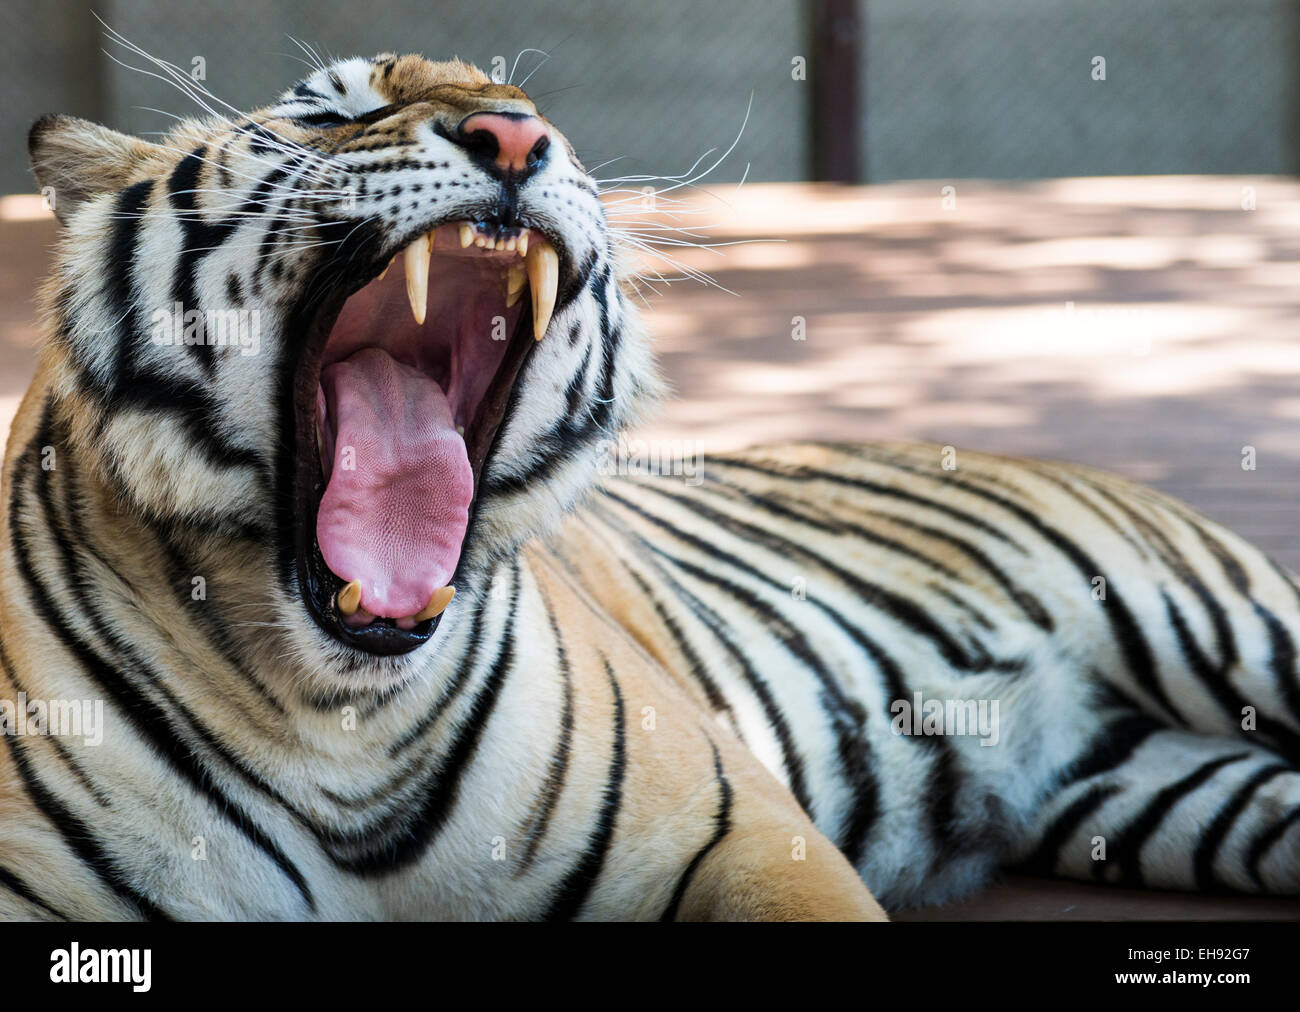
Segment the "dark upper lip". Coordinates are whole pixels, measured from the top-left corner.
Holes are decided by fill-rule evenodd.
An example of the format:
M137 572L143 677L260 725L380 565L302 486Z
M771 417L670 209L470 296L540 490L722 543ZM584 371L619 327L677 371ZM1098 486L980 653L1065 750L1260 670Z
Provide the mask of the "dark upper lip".
M280 447L277 471L277 526L281 575L287 583L295 575L304 604L315 622L339 643L376 655L405 654L429 640L442 616L405 631L385 619L354 629L344 626L333 602L339 579L326 567L316 542L316 514L324 488L315 436L315 392L326 342L346 300L382 273L390 259L438 222L412 232L401 241L380 243L362 228L352 228L288 318L291 354L282 371L282 419L294 436ZM482 471L505 416L517 377L533 348L531 308L527 298L503 360L471 426L467 428L469 459L474 474L475 496L471 509L470 530L474 529ZM561 292L569 265L563 246L549 231L525 224L545 234L555 247L560 259ZM365 269L347 271L348 262L369 264Z

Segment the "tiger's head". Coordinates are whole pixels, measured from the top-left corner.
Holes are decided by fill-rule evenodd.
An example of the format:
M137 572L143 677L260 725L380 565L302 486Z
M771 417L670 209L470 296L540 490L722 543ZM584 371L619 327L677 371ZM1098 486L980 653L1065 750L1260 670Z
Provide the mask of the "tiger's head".
M618 250L596 187L569 144L519 87L495 83L472 65L389 54L338 61L299 82L272 106L250 113L183 122L156 144L69 117L46 116L31 129L33 167L63 226L56 271L44 298L52 324L45 354L56 403L76 411L75 446L143 522L240 542L257 560L242 590L308 669L325 678L406 678L419 671L486 583L491 565L555 522L593 480L603 445L658 387L654 365L624 288Z

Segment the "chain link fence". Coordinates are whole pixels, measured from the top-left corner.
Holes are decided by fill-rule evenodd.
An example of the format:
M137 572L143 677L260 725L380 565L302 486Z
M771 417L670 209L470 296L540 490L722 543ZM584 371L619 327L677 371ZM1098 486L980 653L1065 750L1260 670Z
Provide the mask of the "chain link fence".
M597 176L685 173L708 150L725 151L745 128L739 143L711 179L795 180L807 177L807 84L791 77L791 57L805 52L805 12L799 0L658 0L645 4L576 0L520 3L514 0L392 0L366 5L330 0L97 0L93 10L118 32L151 53L189 71L201 57L208 89L240 110L265 104L309 71L294 37L327 56L373 55L382 51L419 52L435 60L459 56L489 71L504 65L567 135L589 168L606 163ZM33 189L25 158L25 131L36 116L53 110L96 118L118 129L142 134L166 129L172 115L199 111L183 96L160 81L115 65L101 50L140 67L144 62L110 43L82 0L6 0L0 7L6 102L0 108L0 127L5 133L0 179L4 191Z
M1297 170L1296 108L1300 54L1300 2L1280 0L868 0L865 55L866 128L862 136L867 177L873 181L918 178L1034 178L1064 176L1199 173L1289 173Z
M603 0L392 0L360 7L349 0L5 0L0 9L5 103L0 104L0 192L30 191L24 138L31 121L45 111L71 112L140 134L166 129L172 115L198 111L182 94L154 79L122 68L104 53L143 65L107 40L92 10L126 38L188 70L200 59L209 89L239 109L264 104L307 70L292 35L333 56L369 54L389 49L467 58L489 70L506 65L554 119L600 176L685 173L705 151L728 149L753 105L742 136L711 181L808 179L813 135L811 5L825 0L665 0L642 4ZM1095 174L1285 172L1296 171L1300 0L862 0L863 113L856 126L865 178L1019 178ZM1096 78L1095 57L1104 59L1104 80Z

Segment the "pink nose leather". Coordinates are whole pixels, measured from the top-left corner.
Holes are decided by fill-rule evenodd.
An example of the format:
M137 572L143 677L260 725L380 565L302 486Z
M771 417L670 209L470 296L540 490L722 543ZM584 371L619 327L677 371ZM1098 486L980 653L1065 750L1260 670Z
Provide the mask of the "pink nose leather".
M521 172L528 168L528 157L541 140L548 138L547 129L540 119L530 116L521 118L492 113L477 113L466 118L460 126L460 130L466 137L482 130L495 138L497 147L496 163L503 170L509 172Z

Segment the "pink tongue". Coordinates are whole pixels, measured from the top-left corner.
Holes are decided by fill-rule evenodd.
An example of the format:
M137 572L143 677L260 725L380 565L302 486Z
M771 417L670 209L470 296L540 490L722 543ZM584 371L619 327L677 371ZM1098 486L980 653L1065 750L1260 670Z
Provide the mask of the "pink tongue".
M467 524L474 483L464 441L455 429L450 405L440 385L420 372L398 362L381 349L367 348L322 370L321 386L328 418L325 445L334 462L326 468L327 486L318 511L317 539L328 568L345 581L361 580L361 606L372 614L397 618L413 615L425 607L434 591L447 585L456 566Z

